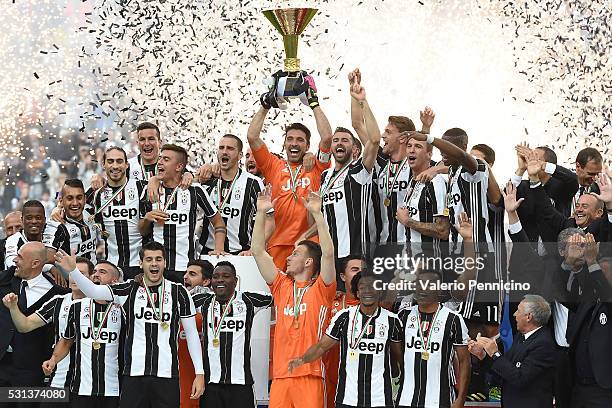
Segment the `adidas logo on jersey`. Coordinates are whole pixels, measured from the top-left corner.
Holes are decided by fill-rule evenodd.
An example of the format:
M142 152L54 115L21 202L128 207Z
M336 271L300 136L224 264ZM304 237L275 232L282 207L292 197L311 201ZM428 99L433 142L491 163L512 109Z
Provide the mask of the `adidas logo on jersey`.
M231 218L237 217L238 216L240 212L239 209L233 208L231 208L227 206L224 206L220 211L222 217Z
M415 349L422 350L423 348L423 342L415 337L411 337L406 343L406 347L409 349L413 348ZM440 350L441 344L437 342L430 342L429 349L432 353L433 352Z
M480 317L480 313L478 310L471 315L474 317Z
M325 204L338 202L344 199L344 192L341 190L338 191L330 192L324 195L323 198L323 203Z
M117 342L118 338L118 333L114 332L109 332L104 330L104 329L100 332L99 336L99 340L106 343L110 343ZM86 332L82 333L81 337L85 339L88 339L92 337L92 332L91 327L88 327Z
M136 208L128 208L124 206L117 206L113 207L107 207L102 213L103 218L127 219L134 219L138 216L138 212Z
M284 314L287 316L293 316L294 314L293 306L291 305L286 305L284 309ZM299 315L301 315L305 313L307 308L307 304L305 303L301 303L299 309Z

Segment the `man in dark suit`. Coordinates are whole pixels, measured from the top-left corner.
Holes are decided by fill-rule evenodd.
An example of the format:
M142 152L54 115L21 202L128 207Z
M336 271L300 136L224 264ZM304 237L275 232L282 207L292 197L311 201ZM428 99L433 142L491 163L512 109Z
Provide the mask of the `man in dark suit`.
M492 372L501 377L502 389L502 408L553 408L553 387L556 352L554 339L546 326L551 315L551 309L545 299L538 295L526 295L514 315L516 319L517 327L521 335L515 337L512 347L507 353L502 355L499 351L497 343L494 339L479 336L475 342L484 349L490 359Z
M4 305L0 303L0 386L43 386L44 375L41 366L51 353L52 339L52 332L49 332L49 327L43 327L24 334L16 332L9 310ZM56 295L68 293L67 289L58 286L41 271L47 259L47 250L41 242L29 242L21 247L15 260L15 266L0 272L0 297L12 292L19 295L18 307L23 314L27 316L37 310L47 301Z

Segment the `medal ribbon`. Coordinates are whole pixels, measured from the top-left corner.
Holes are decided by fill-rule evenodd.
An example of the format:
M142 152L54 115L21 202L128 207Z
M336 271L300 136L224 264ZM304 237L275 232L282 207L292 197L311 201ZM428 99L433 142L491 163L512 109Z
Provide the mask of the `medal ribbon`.
M226 196L224 198L222 195L222 180L220 177L217 182L218 202L218 206L219 210L222 210L231 196L233 189L238 178L240 173L240 170L238 170L234 178L231 183Z
M334 176L331 175L332 174L330 171L330 177L324 187L321 188L321 196L328 192L333 186L336 180L340 178L350 167L353 164L350 160L346 165L341 168L338 173Z
M435 314L429 328L427 337L424 337L422 330L420 317L420 313L417 308L416 313L417 311L417 319L418 335L423 345L423 351L427 352L429 347L429 341L431 337L431 332L435 322L436 322L438 314L441 308L439 303L435 313Z
M351 336L349 344L349 348L356 349L359 342L361 340L370 324L371 321L378 312L378 308L375 313L368 317L367 321L363 324L360 332L357 338L355 338L356 324L357 319L360 314L359 308L357 308L356 312L353 318L351 333Z
M410 184L414 183L410 189L409 194L407 194L404 198L404 204L405 204L407 208L412 206L411 205L412 200L414 193L414 191L423 183L419 181L414 182L414 181L411 177L410 182Z
M313 284L313 282L309 283L305 288L301 289L297 288L297 284L294 279L293 286L293 294L294 304L293 308L294 320L298 320L299 316L299 312L301 303L305 294L308 290Z
M160 209L165 212L169 208L171 204L175 201L177 192L178 192L179 186L176 186L172 192L169 199L168 199L162 209L161 198L158 204Z
M300 165L296 168L295 175L290 165L287 162L285 165L289 172L290 176L290 187L293 194L296 195L297 186L296 185L297 178L302 168L302 165Z
M117 197L122 193L125 188L127 184L127 179L126 181L123 186L122 186L114 193L110 199L103 204L96 210L95 206L96 198L98 197L99 193L102 189L96 191L96 195L93 200L94 214L90 216L90 220L92 221L94 220L96 215L100 213L114 201L116 197Z
M223 310L218 324L216 326L214 315L216 300L216 296L213 296L211 311L211 321L213 324L213 338L219 338L220 331L222 323L227 315L234 300L236 296L236 291L234 293L226 305L225 309ZM221 305L219 301L220 308L221 310Z
M149 180L149 176L147 172L145 170L145 166L142 160L142 154L141 154L137 157L139 157L139 162L144 180L148 181ZM154 169L153 174L154 176L157 175L157 164Z
M102 320L100 324L96 331L94 315L95 307L93 299L90 299L90 325L92 332L91 337L93 341L97 341L99 339L101 331L107 319L110 310L113 303L108 303L104 312Z
M162 321L165 296L165 279L163 279L162 283L158 289L158 295L160 298L160 307L156 308L150 292L149 288L143 280L143 285L144 285L147 296L148 301L152 308L155 320ZM159 294L159 289L162 288L162 292L161 297Z
M385 173L386 173L385 181L384 185L385 199L389 199L393 191L393 187L404 167L407 161L407 157L402 160L402 161L399 165L399 167L393 178L391 183L391 187L389 187L389 180L391 177L391 163L390 159L387 164Z

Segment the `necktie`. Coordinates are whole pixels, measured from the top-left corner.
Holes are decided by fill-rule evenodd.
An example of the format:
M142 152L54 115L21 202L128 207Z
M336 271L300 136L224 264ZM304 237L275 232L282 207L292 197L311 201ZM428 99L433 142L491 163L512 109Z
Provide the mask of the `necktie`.
M23 280L22 279L18 300L18 306L21 312L24 314L27 308L27 305L26 288L28 285L27 281Z

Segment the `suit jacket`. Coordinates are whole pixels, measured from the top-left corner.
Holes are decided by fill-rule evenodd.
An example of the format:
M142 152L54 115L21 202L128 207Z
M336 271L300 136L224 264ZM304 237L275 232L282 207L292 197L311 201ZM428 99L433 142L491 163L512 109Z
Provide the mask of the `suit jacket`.
M16 366L24 369L41 370L40 365L49 357L52 350L53 331L53 327L45 326L27 333L22 334L17 332L14 325L9 311L2 302L0 305L0 359L3 358L9 345L13 350L13 361ZM0 272L0 297L10 293L19 294L22 279L14 276L15 267L12 267L7 270ZM36 302L28 307L24 312L25 316L30 315L40 308L44 303L56 295L68 293L69 289L58 286L54 284L51 289Z
M501 378L502 386L502 408L553 408L553 392L554 370L556 363L556 344L548 328L542 326L526 340L522 341L522 336L516 336L510 350L492 363L491 370Z
M586 338L588 345L588 357L596 382L601 388L612 389L612 375L610 375L610 367L612 367L612 312L612 288L602 271L598 269L591 272L584 270L578 274L571 288L569 295L573 302L567 302L566 306L572 311L569 316L566 338L570 346L570 352L573 358L579 340L585 340L580 338L581 330L586 324Z

